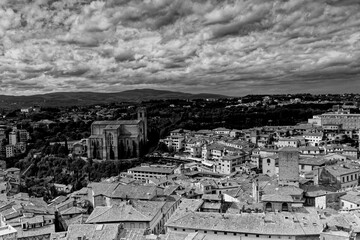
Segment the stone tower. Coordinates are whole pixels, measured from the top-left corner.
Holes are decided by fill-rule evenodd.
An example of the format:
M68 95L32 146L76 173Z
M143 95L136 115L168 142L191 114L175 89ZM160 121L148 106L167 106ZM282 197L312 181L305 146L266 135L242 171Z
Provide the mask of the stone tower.
M143 130L144 142L145 144L148 140L147 134L148 134L147 117L147 111L145 107L139 107L137 111L137 118L138 120L142 120L143 124Z
M291 147L287 148L284 148L279 151L279 185L288 185L299 186L299 152L294 148L289 148Z

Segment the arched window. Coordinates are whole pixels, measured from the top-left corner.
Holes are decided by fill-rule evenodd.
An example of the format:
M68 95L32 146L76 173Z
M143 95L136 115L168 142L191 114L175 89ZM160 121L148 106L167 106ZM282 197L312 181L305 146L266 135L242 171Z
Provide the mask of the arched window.
M287 203L283 203L282 206L282 211L288 211L289 209L288 208L288 204Z
M272 205L269 201L267 204L266 202L265 209L267 211L272 211Z
M271 161L270 159L267 159L267 164L270 165Z
M113 134L109 133L108 136L108 143L109 145L113 145L114 143L114 138Z

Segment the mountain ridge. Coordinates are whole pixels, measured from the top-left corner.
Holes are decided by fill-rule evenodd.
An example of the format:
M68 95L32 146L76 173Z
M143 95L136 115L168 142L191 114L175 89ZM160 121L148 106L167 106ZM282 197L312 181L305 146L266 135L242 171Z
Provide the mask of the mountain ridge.
M127 90L119 92L112 92L108 93L104 92L59 92L30 95L0 95L0 108L9 107L11 108L16 107L28 107L36 105L41 106L65 106L82 105L105 104L116 102L136 102L159 99L189 99L212 98L218 99L221 98L228 98L229 96L207 93L200 93L196 94L163 90L149 89L136 89L132 90Z

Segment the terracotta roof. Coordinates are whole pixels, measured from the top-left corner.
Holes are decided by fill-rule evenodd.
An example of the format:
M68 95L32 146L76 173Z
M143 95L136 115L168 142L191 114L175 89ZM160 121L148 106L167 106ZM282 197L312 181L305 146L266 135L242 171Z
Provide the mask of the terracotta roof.
M216 201L220 201L222 199L221 195L217 194L203 194L202 199L205 200Z
M317 214L284 212L280 213L253 213L249 214L245 213L239 214L224 214L214 213L196 212L190 211L180 214L176 211L173 215L180 215L175 218L171 218L166 224L167 227L185 228L187 229L206 230L239 233L259 234L272 235L298 236L315 235L319 235L323 228L323 224L318 218ZM298 219L302 219L306 216L306 220L299 221Z
M292 147L284 147L280 149L279 148L278 152L297 152L300 150L298 148Z
M152 195L159 195L163 194L163 189L160 188L156 186L144 186L138 185L140 186L128 185L117 185L115 189L112 191L107 193L106 195L113 198L121 198L126 199L124 198L133 199L146 199L150 200L152 197Z
M286 195L270 194L266 194L262 196L261 201L266 202L294 202L292 197L290 195Z
M158 173L171 174L175 171L174 170L173 168L166 168L156 167L140 166L141 167L136 167L128 169L128 171L138 171L152 173Z
M108 223L130 221L141 221L139 222L151 221L161 209L164 206L165 202L161 201L132 201L131 205L127 203L122 203L118 205L114 205L109 207L96 207L92 213L89 217L86 222L89 223Z
M299 160L299 164L305 165L320 166L324 166L327 161L326 159L312 158L300 158Z
M55 229L54 224L50 224L52 225L46 225L42 227L38 228L34 228L25 230L22 229L22 227L15 227L15 228L17 231L17 235L18 239L23 238L29 238L37 236L48 235L49 235L55 232Z
M343 200L351 202L356 204L360 204L360 192L350 191L351 192L347 192L346 195L340 197L341 200Z
M202 206L202 208L206 209L210 209L217 210L221 209L221 203L216 203L204 202Z
M82 215L78 215L72 218L66 219L65 220L66 225L69 226L73 224L84 224L89 216L90 215L84 214L80 214Z
M70 225L68 229L67 240L78 240L79 237L86 237L86 239L97 240L109 240L118 239L119 229L120 229L119 224L73 224L75 225Z
M360 172L359 166L344 165L340 165L339 164L335 165L325 166L325 169L334 176L339 176L348 174L353 173Z
M272 183L268 183L261 189L265 194L269 194L288 195L299 195L303 194L303 190L297 187L293 186L280 186L274 182L270 182Z
M94 192L94 196L102 195L107 196L112 198L116 198L141 199L151 199L153 194L162 194L162 189L158 187L154 186L129 185L123 185L119 183L91 183L90 186Z
M85 213L88 211L85 209L81 208L73 206L73 207L66 209L62 211L61 210L61 215L69 215L80 214Z

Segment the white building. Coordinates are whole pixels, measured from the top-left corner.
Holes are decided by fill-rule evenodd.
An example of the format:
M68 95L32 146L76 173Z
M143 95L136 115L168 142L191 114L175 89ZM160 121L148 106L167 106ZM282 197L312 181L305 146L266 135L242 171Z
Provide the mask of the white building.
M223 135L229 135L231 131L230 129L222 128L217 128L212 130L216 133L214 134Z
M276 143L275 141L275 145L279 148L286 147L292 147L296 148L300 146L300 141L299 139L291 138L280 138Z
M313 132L315 133L309 132L304 132L303 136L308 143L312 146L319 146L320 142L323 140L323 136L324 136L323 132Z
M17 145L16 144L18 141L18 135L16 131L13 131L9 133L9 144L13 145Z
M15 155L15 146L13 145L8 145L5 147L6 151L6 158L14 157Z
M217 172L223 174L230 174L234 172L236 167L242 164L244 160L244 156L224 156L219 159L218 162L216 169Z
M166 139L160 140L165 143L169 149L173 148L172 149L177 152L185 147L185 137L180 135L171 135L173 136L168 136Z
M360 192L354 191L349 191L344 195L340 197L340 205L341 209L346 210L356 209L360 209Z
M322 124L321 117L317 115L315 116L312 117L314 118L308 119L308 123L316 126L321 126Z

